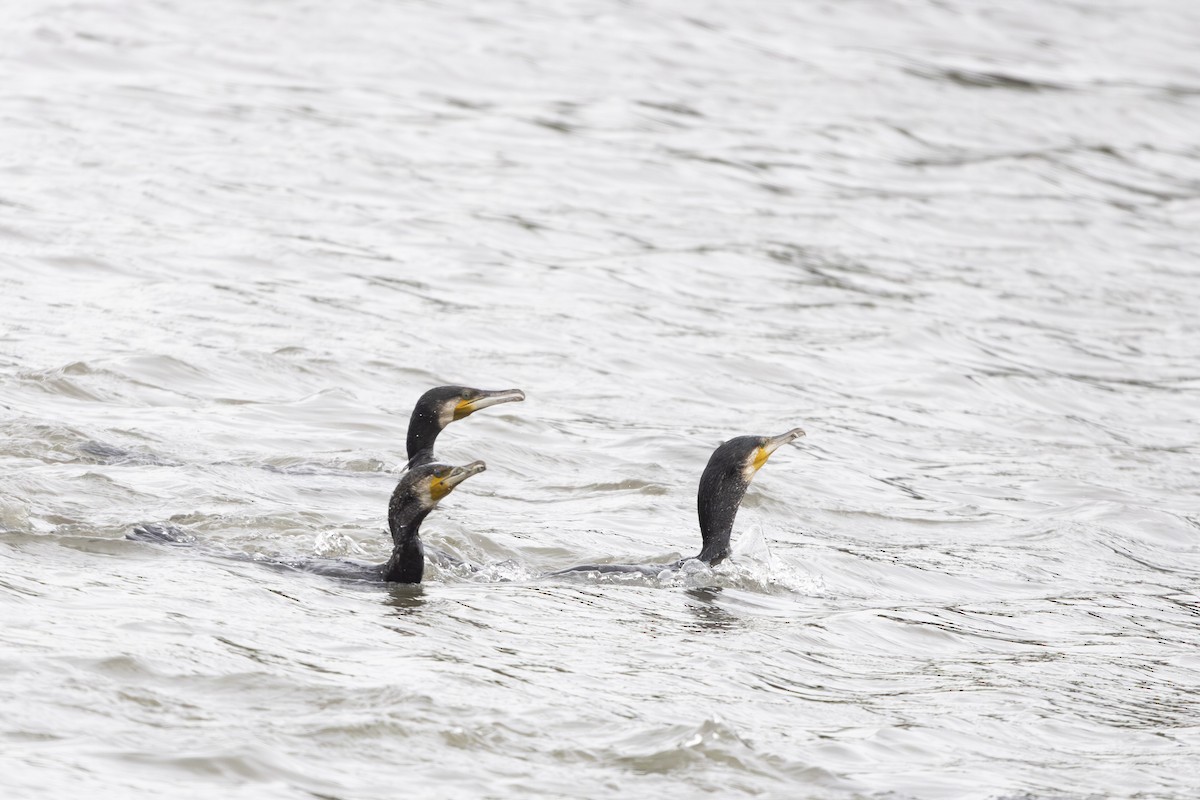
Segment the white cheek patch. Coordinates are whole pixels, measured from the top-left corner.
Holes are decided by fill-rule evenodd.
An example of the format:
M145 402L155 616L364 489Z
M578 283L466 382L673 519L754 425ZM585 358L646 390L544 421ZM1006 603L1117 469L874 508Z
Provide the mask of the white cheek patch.
M742 470L742 477L747 484L752 480L758 469L755 464L757 450L750 453L746 458Z
M424 507L432 507L438 503L432 496L430 489L431 481L424 481L419 485L417 494L420 501Z
M439 428L444 428L451 423L455 419L455 415L458 402L457 400L452 400L444 403L439 410L438 419Z

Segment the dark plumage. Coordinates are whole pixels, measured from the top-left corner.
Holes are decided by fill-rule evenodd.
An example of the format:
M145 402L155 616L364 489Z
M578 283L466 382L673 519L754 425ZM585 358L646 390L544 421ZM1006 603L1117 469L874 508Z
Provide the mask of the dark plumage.
M393 553L384 564L364 562L352 559L268 558L218 549L206 544L200 548L217 555L241 561L250 561L268 567L300 570L348 580L381 581L414 584L422 580L424 568L424 547L419 535L420 526L424 519L452 489L468 478L485 470L484 462L476 461L466 465L427 464L405 471L393 493L389 504L388 522L393 541ZM169 523L136 525L127 538L161 544L192 546L198 544L194 536Z
M730 539L733 525L739 506L754 475L776 449L804 435L804 431L797 428L775 437L743 436L726 441L713 452L701 477L698 490L697 505L703 547L695 558L714 567L730 555ZM664 569L679 568L688 558L672 564L651 565L602 564L572 567L554 574L587 571L610 572L641 572L647 574L656 574Z
M449 423L496 404L524 400L525 394L517 389L490 391L458 386L443 386L428 390L418 400L413 410L407 436L408 463L390 499L388 521L394 547L392 555L386 564L366 564L346 559L322 560L303 559L268 561L264 563L356 579L383 580L402 583L419 583L424 575L424 547L419 536L419 528L426 515L460 482L486 469L482 460L458 467L437 462L433 450L438 435ZM135 527L128 538L170 544L193 544L195 539L172 525L149 524ZM239 554L225 554L237 558Z
M476 461L463 466L453 466L435 463L415 466L403 474L391 497L388 512L388 522L394 546L393 552L384 569L383 580L401 583L419 583L423 577L424 563L424 547L419 535L419 528L424 519L453 488L466 479L487 469L484 461Z
M519 389L490 391L458 386L442 386L428 390L418 399L411 416L407 436L408 468L435 462L433 447L436 439L443 429L453 421L461 419L478 410L497 404L525 400L525 394Z

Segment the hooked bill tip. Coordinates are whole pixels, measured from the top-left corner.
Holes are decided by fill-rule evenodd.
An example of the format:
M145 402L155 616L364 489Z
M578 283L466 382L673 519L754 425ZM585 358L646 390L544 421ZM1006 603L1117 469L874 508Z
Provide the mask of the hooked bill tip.
M512 389L484 393L475 399L461 402L460 407L473 411L508 402L521 401L525 400L525 393L518 389Z
M798 438L805 436L805 431L799 428L795 428L781 435L769 438L763 448L769 454L773 452L783 445L793 441Z
M478 460L465 465L454 467L452 470L440 483L447 488L447 491L463 482L469 478L485 470L486 466L482 460Z

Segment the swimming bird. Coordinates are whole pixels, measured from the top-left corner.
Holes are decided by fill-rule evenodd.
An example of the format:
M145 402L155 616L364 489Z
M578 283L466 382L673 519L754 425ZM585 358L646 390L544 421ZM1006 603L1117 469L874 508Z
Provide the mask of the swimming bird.
M502 403L525 400L525 394L519 389L491 391L451 385L432 388L419 397L411 415L406 444L409 460L389 502L388 521L394 547L391 558L383 565L373 565L347 559L318 560L310 559L259 559L270 565L295 568L345 578L419 584L424 571L424 547L419 535L420 523L456 485L487 468L482 460L458 467L437 462L433 450L438 435L449 423L463 418L478 410ZM176 526L166 523L151 523L135 526L128 539L187 546L195 543L194 537ZM244 554L222 553L232 558L249 558ZM454 561L450 555L438 554L443 560Z
M458 485L468 478L485 470L486 464L478 460L462 466L453 466L437 463L423 464L410 468L401 478L390 499L388 513L388 523L394 546L393 553L383 569L383 581L414 584L422 580L424 568L424 547L419 535L419 528L425 517Z
M434 462L433 445L440 432L453 421L462 419L478 410L502 403L525 400L525 393L518 389L490 391L451 385L433 388L425 392L418 400L411 415L407 435L408 468Z
M231 552L205 548L222 556L242 561L252 561L269 566L311 572L344 579L383 581L411 584L419 583L423 577L425 557L423 544L419 534L421 525L427 515L457 486L470 477L484 471L487 467L483 461L476 461L461 466L433 463L419 465L404 472L393 492L388 506L388 523L393 543L393 552L387 562L382 564L365 562L352 559L320 559L252 556L241 552ZM152 523L135 526L127 538L134 540L176 545L195 545L195 537L171 523Z
M712 453L699 482L697 504L702 543L701 552L693 558L714 567L730 555L730 540L734 521L741 502L755 474L778 448L805 435L803 430L796 428L777 436L740 436L724 442ZM666 569L677 569L691 559L682 559L672 564L655 565L603 564L582 565L557 571L555 575L577 572L638 572L648 575L656 575Z

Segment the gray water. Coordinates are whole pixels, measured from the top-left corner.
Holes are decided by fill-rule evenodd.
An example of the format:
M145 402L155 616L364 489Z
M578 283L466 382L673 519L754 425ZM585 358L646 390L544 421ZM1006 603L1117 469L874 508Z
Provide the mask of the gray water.
M1200 7L1191 1L604 2L21 2L0 5L0 791L5 798L759 797L900 800L951 798L1193 798L1200 794L1200 323ZM526 390L526 402L490 408L448 428L438 445L445 461L489 463L425 521L425 540L482 568L430 567L419 589L350 582L268 567L270 559L386 558L385 516L415 398L441 383ZM696 553L695 486L710 451L731 435L779 433L799 425L809 436L773 455L742 504L731 561L656 577L545 574L588 561L665 562ZM143 522L171 523L197 537L196 548L171 548L124 539Z

